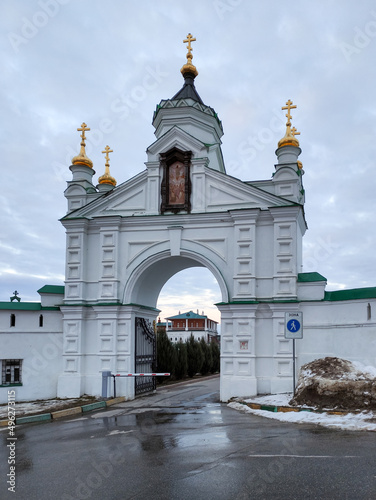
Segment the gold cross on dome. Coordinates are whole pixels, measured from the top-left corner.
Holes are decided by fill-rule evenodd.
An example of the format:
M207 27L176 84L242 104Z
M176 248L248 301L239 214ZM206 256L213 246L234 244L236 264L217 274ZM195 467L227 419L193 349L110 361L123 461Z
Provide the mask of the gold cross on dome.
M290 113L291 109L293 109L297 108L297 106L292 104L294 103L289 99L286 103L286 106L282 107L282 110L287 110L286 116L288 121L287 120L287 125L291 125L291 121L292 117Z
M90 131L90 127L89 129L84 121L81 126L81 128L78 128L77 131L81 131L81 138L82 140L81 145L85 146L85 142L86 138L85 135L85 131Z
M188 54L191 54L192 49L191 44L191 42L196 41L196 38L193 38L191 34L190 33L186 36L188 37L184 40L183 39L183 43L188 43L187 50L188 48Z
M101 152L104 154L105 154L105 158L106 162L105 166L109 166L109 153L113 152L113 150L107 145L106 144L105 150Z

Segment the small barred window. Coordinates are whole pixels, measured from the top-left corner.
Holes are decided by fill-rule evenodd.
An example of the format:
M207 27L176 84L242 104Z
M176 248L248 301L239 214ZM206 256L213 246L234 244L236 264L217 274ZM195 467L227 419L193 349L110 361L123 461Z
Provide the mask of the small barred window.
M22 382L22 360L13 360L7 359L2 361L2 385L9 385Z

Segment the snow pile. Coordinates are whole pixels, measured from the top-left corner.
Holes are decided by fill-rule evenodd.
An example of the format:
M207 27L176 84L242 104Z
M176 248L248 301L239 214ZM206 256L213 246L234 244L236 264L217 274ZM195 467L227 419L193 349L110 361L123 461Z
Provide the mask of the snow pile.
M227 405L234 409L245 413L249 413L258 416L278 420L282 422L300 424L313 424L322 426L327 428L344 430L349 431L371 431L376 432L376 413L369 412L351 413L339 415L325 413L317 413L305 411L297 412L272 412L252 409L245 405L238 402L232 402ZM274 403L280 401L277 394ZM257 401L254 397L251 401Z
M291 405L306 405L318 408L328 408L350 410L376 410L376 369L373 367L364 367L361 363L353 362L335 357L325 357L327 358L317 359L301 367L294 398L290 402Z

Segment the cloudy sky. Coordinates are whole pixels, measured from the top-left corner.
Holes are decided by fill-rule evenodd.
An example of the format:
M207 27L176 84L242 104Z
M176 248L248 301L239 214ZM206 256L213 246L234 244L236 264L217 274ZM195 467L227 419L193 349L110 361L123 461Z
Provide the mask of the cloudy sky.
M374 216L376 209L376 7L374 1L302 0L293 4L276 0L157 0L1 0L0 75L1 147L0 236L0 300L7 300L17 288L23 301L40 299L36 290L45 284L64 284L65 234L59 220L67 211L63 192L69 179L71 159L79 150L80 135L76 130L84 120L90 127L87 150L98 176L104 173L104 158L101 152L106 144L111 145L111 173L120 184L144 169L146 147L155 140L151 123L154 108L162 99L171 98L184 84L179 68L184 64L186 51L182 41L190 31L198 40L193 44L194 63L199 71L196 87L203 101L215 109L224 126L223 149L227 173L243 180L269 179L274 171L276 143L285 133L283 105L291 98L298 107L293 113L293 124L298 129L305 175L307 233L304 239L304 271L318 271L328 279L328 289L376 286L376 234ZM162 292L159 303L163 317L188 308L199 309L218 318L212 304L221 299L218 287L209 272L201 277L200 289L195 288L191 270L168 281Z

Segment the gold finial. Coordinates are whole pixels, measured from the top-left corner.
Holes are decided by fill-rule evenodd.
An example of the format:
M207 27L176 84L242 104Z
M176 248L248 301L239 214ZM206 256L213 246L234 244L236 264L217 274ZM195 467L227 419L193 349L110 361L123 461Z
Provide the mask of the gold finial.
M110 175L109 164L109 153L113 152L113 151L107 144L105 148L105 150L101 152L106 155L105 156L105 161L106 159L105 168L105 172L103 176L99 177L98 181L99 183L100 184L110 184L114 186L116 186L117 183L115 179Z
M86 156L85 147L86 146L85 141L86 140L85 133L86 131L90 131L90 127L89 129L84 121L81 126L82 127L77 129L77 131L83 132L80 134L81 140L80 149L80 153L72 159L72 164L74 165L81 164L87 166L91 168L93 167L93 162Z
M287 110L286 116L288 121L287 121L286 125L289 126L291 126L291 121L292 117L290 113L291 109L296 109L297 107L297 106L292 104L294 103L289 99L286 103L286 106L285 106L280 109L285 110Z
M81 146L85 147L85 141L86 139L85 135L85 131L90 131L91 129L87 127L86 123L84 121L81 126L81 128L78 128L77 131L81 131L82 132L80 136L81 136L82 139Z
M106 159L105 167L108 168L109 168L109 153L114 151L107 145L106 144L105 150L101 152L104 154L105 154L105 161Z
M300 135L300 131L299 133L295 127L294 126L291 130L292 135L295 137L296 135Z
M192 59L193 55L191 53L192 49L191 44L191 42L196 41L196 38L193 38L191 34L189 33L187 36L186 40L183 40L183 43L188 43L187 50L188 48L187 59Z
M297 132L295 128L291 129L291 121L292 117L290 111L297 108L297 106L292 104L294 103L290 99L286 102L286 106L281 107L282 110L287 110L286 116L287 120L286 127L286 133L284 137L278 142L278 147L286 146L290 145L294 146L299 147L299 143L295 136L300 134L300 132Z
M198 72L196 68L192 63L192 58L193 58L191 42L196 41L196 38L193 38L191 34L189 33L183 43L188 43L187 47L188 51L186 56L187 58L187 63L181 68L181 72L184 76L184 74L189 72L194 74L194 76L198 76Z

